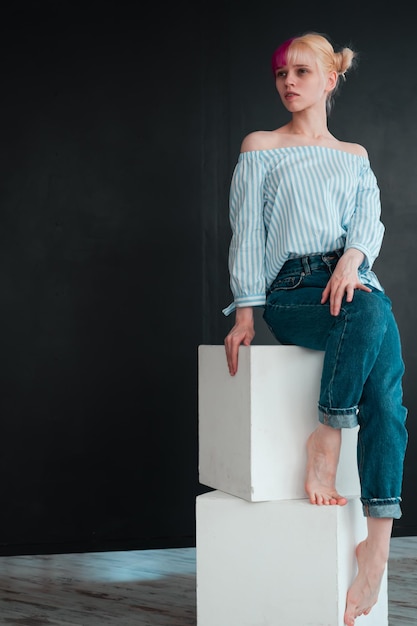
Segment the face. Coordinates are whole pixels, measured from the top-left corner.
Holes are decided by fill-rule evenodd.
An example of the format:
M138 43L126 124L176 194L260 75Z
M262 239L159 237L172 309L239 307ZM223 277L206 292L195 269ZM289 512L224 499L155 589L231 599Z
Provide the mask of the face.
M276 88L285 107L292 113L297 112L313 107L320 107L325 106L328 93L334 88L337 77L335 71L325 74L317 62L313 53L307 50L303 50L298 52L286 65L277 68L275 72Z

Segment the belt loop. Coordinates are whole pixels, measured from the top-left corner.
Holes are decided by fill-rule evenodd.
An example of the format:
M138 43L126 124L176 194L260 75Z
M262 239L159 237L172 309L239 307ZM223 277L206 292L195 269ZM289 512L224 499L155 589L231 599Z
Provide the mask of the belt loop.
M304 268L305 275L310 275L311 273L311 271L309 261L309 257L308 256L304 256L301 260L302 260L303 270Z

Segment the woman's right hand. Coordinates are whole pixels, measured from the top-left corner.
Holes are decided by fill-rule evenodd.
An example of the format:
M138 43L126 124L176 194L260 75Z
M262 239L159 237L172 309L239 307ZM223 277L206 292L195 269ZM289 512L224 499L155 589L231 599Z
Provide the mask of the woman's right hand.
M236 374L238 367L238 354L240 345L249 346L255 336L253 312L253 307L241 307L236 309L234 325L226 337L224 341L225 346L227 363L230 375L233 376Z

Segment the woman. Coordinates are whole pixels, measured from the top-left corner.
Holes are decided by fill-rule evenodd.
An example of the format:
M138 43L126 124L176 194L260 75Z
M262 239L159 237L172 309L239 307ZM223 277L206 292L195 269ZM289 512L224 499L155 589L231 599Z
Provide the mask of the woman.
M223 311L227 315L235 311L235 323L224 341L229 372L233 377L237 373L239 345L250 345L255 335L253 306L264 307L264 319L278 342L325 351L318 410L319 424L307 441L307 466L305 487L310 503L318 505L345 505L347 500L334 487L341 442L341 429L358 426L358 463L363 511L367 521L367 538L356 547L358 573L347 593L344 623L353 626L356 617L368 613L376 602L388 558L393 519L399 518L404 459L407 442L406 420L407 410L402 404L402 379L404 371L399 334L389 300L372 268L382 243L385 228L380 220L380 192L365 148L358 144L339 141L329 132L327 121L337 88L356 59L356 53L348 46L336 52L327 37L317 33L307 33L284 42L273 54L272 65L278 93L292 120L276 130L252 132L244 138L232 180L230 194L230 218L232 233L229 255L230 286L235 300Z

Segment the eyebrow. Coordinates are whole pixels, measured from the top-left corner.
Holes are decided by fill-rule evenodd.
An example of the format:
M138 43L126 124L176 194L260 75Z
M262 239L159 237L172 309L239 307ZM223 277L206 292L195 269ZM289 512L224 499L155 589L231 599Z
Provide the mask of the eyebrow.
M312 66L307 63L299 63L292 65L296 68L303 67L307 67L311 68ZM280 65L276 67L276 70L282 69L288 67L288 64L284 65Z

